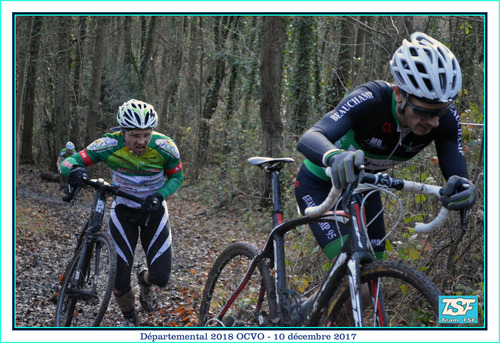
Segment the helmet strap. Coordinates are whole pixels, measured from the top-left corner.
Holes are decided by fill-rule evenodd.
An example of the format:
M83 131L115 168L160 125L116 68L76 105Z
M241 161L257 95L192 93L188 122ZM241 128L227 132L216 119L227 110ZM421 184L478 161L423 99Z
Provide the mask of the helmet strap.
M398 103L397 109L400 114L404 116L404 109L406 105L406 101L404 98L400 106Z

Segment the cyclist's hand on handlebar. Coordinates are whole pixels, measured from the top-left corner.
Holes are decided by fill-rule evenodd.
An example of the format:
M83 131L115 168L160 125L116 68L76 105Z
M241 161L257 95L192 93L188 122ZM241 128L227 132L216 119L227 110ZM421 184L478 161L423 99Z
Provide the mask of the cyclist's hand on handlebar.
M68 183L73 187L75 187L82 186L84 178L88 178L88 176L87 171L85 167L81 165L74 165L68 175Z
M355 182L356 170L361 170L364 163L364 152L360 150L355 151L348 151L337 154L330 157L328 162L331 168L331 176L334 186L338 189L346 189L348 184Z
M477 191L475 186L472 182L465 178L454 175L450 177L446 185L441 192L441 199L443 206L451 210L470 209L475 202L477 195Z
M159 193L156 193L149 195L144 201L141 207L141 211L146 212L155 212L160 209L161 205L162 207L163 198Z

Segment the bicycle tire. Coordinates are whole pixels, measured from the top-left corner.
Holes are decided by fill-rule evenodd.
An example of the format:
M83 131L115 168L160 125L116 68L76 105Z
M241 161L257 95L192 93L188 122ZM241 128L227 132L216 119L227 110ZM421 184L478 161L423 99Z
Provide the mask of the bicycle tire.
M273 291L274 287L271 279L269 267L265 261L258 262L257 267L248 282L224 316L221 322L216 318L243 278L249 267L251 260L258 254L258 250L251 244L244 242L237 242L231 244L217 257L208 275L203 292L200 308L198 326L229 326L240 327L271 326L276 315L275 296ZM262 306L258 310L257 305L262 284L264 288Z
M100 325L108 306L114 285L116 270L116 251L114 243L109 235L104 232L97 232L87 251L80 273L77 273L77 267L81 257L82 246L77 250L68 267L65 274L58 299L55 317L54 326L59 327L61 326L66 327L72 326L79 327L95 327ZM75 276L79 274L82 276L76 283Z
M421 327L438 326L438 305L440 292L433 282L421 272L401 262L393 261L376 261L361 267L361 283L366 286L370 280L375 280L380 282L382 305L378 312L382 317L377 318L373 299L371 296L365 297L373 301L363 300L362 326L367 327L383 326L388 327ZM309 326L335 326L354 327L353 312L350 297L350 289L347 276L335 291L328 305L319 310L317 314L310 317L319 319L310 321Z

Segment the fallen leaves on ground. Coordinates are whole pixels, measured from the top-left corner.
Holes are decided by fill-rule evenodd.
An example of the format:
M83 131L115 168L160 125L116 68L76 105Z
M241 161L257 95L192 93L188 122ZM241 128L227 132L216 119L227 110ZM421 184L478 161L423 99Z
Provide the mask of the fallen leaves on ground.
M53 325L57 296L64 271L73 253L76 242L76 235L88 216L93 195L92 189L84 189L80 194L75 204L71 205L62 201L63 192L59 188L59 184L42 180L37 171L22 171L17 176L16 201L15 260L15 327L48 327ZM183 198L182 194L169 199L168 205L171 223L173 256L171 277L169 284L158 292L159 300L159 309L152 313L147 313L141 309L138 298L139 291L135 273L145 265L145 258L139 243L137 250L132 277L140 323L145 327L192 327L197 325L198 309L206 277L217 254L230 242L238 240L256 242L258 236L261 241L263 232L253 234L248 230L242 231L238 225L244 215L219 209L215 210L210 205ZM113 298L102 324L108 326L118 326L123 319Z

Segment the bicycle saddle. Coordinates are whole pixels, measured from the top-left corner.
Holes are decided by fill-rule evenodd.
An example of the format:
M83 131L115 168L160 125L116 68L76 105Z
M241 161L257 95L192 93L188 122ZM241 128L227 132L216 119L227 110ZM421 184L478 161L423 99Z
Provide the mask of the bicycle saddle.
M252 157L248 159L248 161L251 165L258 166L269 165L275 168L281 169L284 163L291 163L295 161L291 158L286 157L284 158L280 158L260 157Z

